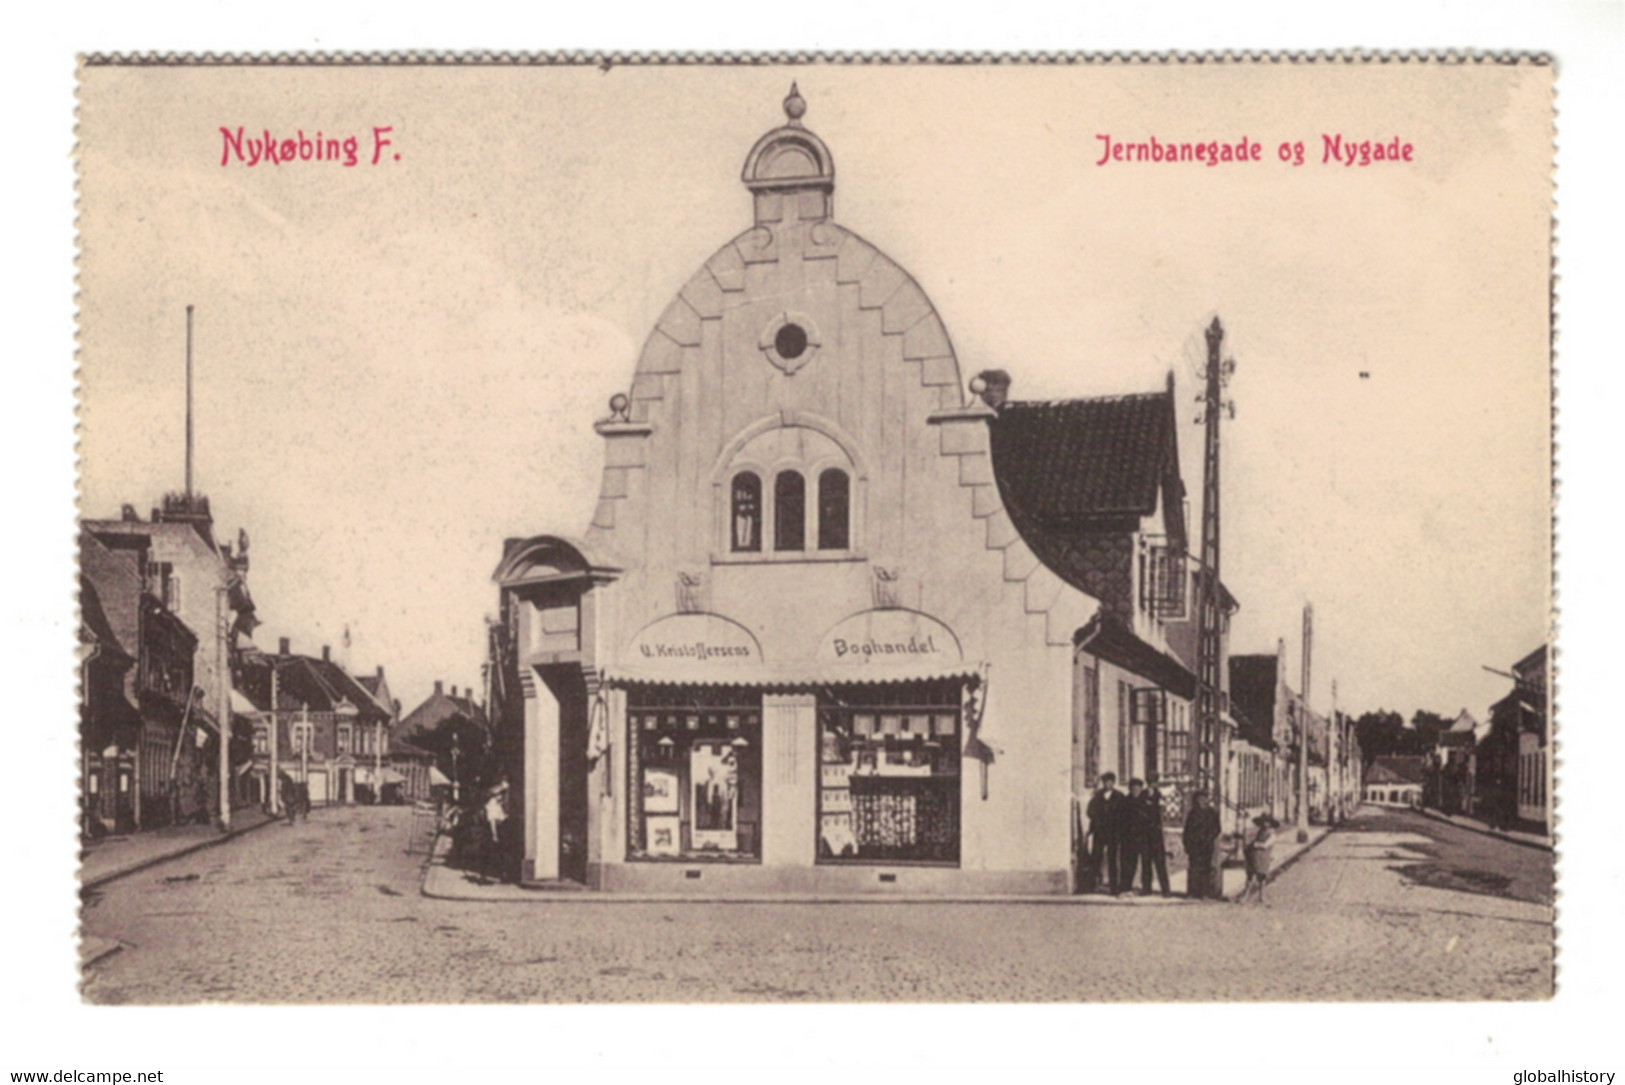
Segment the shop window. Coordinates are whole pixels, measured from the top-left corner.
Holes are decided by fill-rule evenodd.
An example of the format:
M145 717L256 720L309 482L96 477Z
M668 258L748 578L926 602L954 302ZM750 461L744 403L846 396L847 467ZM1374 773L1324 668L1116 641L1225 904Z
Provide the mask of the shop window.
M731 495L732 527L731 549L736 552L759 552L761 547L762 490L760 477L753 472L745 471L734 476Z
M774 549L781 551L800 551L805 549L805 480L800 472L792 470L780 471L775 479L774 492Z
M850 544L849 520L850 500L850 481L846 472L837 468L828 468L819 475L818 486L818 549L823 550L846 550Z
M351 751L351 729L347 726L341 726L337 729L336 738L336 752L340 755L349 754Z
M697 692L656 687L634 687L628 694L628 723L633 736L628 756L628 854L630 859L717 860L754 860L760 857L761 821L761 691L712 689Z
M950 681L830 690L819 697L818 862L882 863L913 862L955 864L959 861L962 685Z

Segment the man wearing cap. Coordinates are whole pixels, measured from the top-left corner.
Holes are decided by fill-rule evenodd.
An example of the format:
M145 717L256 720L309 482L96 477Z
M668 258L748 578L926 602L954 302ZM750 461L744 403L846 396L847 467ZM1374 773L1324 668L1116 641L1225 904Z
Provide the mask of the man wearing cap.
M1183 826L1182 841L1188 859L1187 878L1187 898L1199 900L1222 897L1222 892L1215 877L1214 864L1214 850L1221 831L1219 814L1210 804L1207 790L1198 790L1192 795L1193 803Z
M1101 776L1099 789L1091 799L1086 810L1091 847L1090 862L1094 884L1098 887L1103 864L1110 895L1117 896L1122 890L1122 843L1129 820L1127 816L1127 798L1116 789L1116 775L1108 772Z

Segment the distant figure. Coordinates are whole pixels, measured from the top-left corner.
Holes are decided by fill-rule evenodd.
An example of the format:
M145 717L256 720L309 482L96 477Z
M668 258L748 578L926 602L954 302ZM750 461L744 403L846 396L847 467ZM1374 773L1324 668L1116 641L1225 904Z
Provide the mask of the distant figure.
M1192 795L1193 803L1183 826L1182 841L1187 857L1187 898L1204 900L1222 896L1215 875L1215 848L1222 831L1218 811L1212 807L1207 790L1198 790Z
M1091 878L1098 890L1103 866L1105 871L1107 891L1114 897L1122 891L1122 839L1126 821L1127 798L1116 789L1116 775L1109 772L1101 776L1099 789L1088 805L1087 810Z
M278 785L279 795L287 825L292 825L298 812L299 800L299 787L285 771L278 774Z
M1162 797L1154 787L1146 787L1139 796L1138 804L1132 808L1136 840L1141 866L1141 895L1150 895L1153 871L1155 871L1162 897L1171 897L1163 829Z
M297 785L297 798L300 817L300 821L307 821L311 808L310 790L308 782L302 781Z
M1237 903L1245 902L1250 898L1259 904L1263 904L1263 887L1268 878L1271 867L1274 830L1280 826L1274 817L1266 813L1255 818L1253 822L1257 829L1245 847L1247 882L1242 892L1236 899Z

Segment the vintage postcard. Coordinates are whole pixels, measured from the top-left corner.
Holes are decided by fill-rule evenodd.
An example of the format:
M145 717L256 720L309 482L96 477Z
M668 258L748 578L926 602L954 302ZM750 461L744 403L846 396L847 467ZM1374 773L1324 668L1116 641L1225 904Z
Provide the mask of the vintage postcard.
M616 57L380 59L84 58L78 88L81 487L79 799L83 998L90 1003L1415 1001L1546 1000L1554 995L1552 415L1554 68L1530 57L832 62L809 57L621 63Z

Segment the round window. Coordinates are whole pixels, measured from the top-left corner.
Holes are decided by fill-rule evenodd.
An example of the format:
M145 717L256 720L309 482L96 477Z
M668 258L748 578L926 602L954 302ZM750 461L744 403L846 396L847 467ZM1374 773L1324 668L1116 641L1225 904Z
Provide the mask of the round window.
M804 328L794 323L787 323L778 329L774 338L774 349L781 358L790 361L797 359L806 351L808 344L808 337Z

